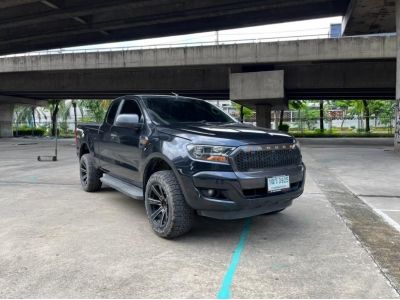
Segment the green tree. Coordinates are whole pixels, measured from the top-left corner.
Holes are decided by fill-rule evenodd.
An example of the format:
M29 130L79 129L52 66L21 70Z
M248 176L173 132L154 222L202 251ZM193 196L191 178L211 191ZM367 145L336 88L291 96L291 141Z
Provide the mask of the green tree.
M46 115L40 110L39 110L34 106L21 105L17 105L14 110L14 119L16 123L19 123L26 124L29 126L36 127L36 117L39 117L39 123L42 117L46 118Z
M111 100L80 100L78 104L78 106L82 108L82 110L86 110L90 118L96 122L101 122L103 121L108 108L111 103Z
M341 124L341 129L342 131L343 127L345 121L347 117L348 119L348 113L350 108L352 104L351 101L341 100L335 100L331 102L331 103L333 107L341 109L343 112L343 116Z
M14 110L15 118L15 122L18 123L23 123L31 125L33 122L33 118L32 111L31 107L27 106L18 106L20 105L16 106Z
M375 126L377 126L378 118L384 126L385 125L391 124L394 115L395 101L385 100L370 100L369 105L371 116L373 116L375 120Z
M243 121L251 119L254 115L254 111L249 108L243 106ZM238 114L239 115L240 115L241 105L237 103L233 103L234 107Z
M288 104L289 104L289 109L292 110L296 110L298 113L297 122L298 120L297 126L300 130L301 126L302 128L301 123L301 110L305 105L304 101L300 100L290 100Z
M308 128L310 130L314 129L314 126L319 116L319 110L311 108L310 106L306 105L304 105L302 111L303 111L303 115Z

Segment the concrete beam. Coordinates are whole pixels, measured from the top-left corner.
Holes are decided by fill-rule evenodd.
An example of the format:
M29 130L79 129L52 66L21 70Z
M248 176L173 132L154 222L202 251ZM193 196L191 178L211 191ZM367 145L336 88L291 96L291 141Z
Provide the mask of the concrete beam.
M0 95L5 95L19 97L33 97L37 99L47 99L98 98L102 99L115 97L128 94L149 93L169 93L174 92L184 95L220 99L219 94L224 93L223 99L228 98L229 80L229 72L227 67L216 67L214 68L198 68L190 69L186 68L140 69L125 69L70 71L14 73L0 74Z
M369 34L393 32L396 32L395 17L395 4L396 0L351 0L346 13L343 18L342 29L344 35L356 35Z
M3 104L17 104L35 106L43 106L47 104L47 101L20 97L6 96L0 95L0 105Z
M394 88L396 83L396 60L386 60L384 61L364 61L328 63L308 64L297 65L293 64L279 66L285 71L285 89L309 89L313 88L320 89L367 89L372 87L377 88Z
M377 37L356 37L336 39L325 39L245 44L175 48L85 53L61 54L0 58L0 73L66 70L91 70L125 68L183 67L226 65L257 64L269 64L330 61L368 60L383 59L396 59L396 36L379 36Z
M14 104L0 104L0 137L11 137L13 136L12 125L14 106Z
M0 9L3 9L18 6L25 5L27 4L40 2L42 0L2 0L0 3Z
M154 2L150 4L150 1L138 1L138 3L134 3L130 0L113 0L112 2L106 1L108 2L92 3L84 5L79 5L66 8L60 8L54 7L56 11L51 10L49 11L47 10L39 13L26 15L17 16L11 16L3 19L0 25L0 29L4 29L9 28L20 26L28 26L37 23L41 23L58 20L67 19L75 17L86 16L92 14L104 12L108 12L111 10L127 7L129 3L130 9L133 6L137 8L147 5L148 6L152 4L158 4L161 2L158 0L151 0Z
M282 99L285 97L284 92L284 71L279 70L277 71L249 72L247 73L236 73L230 74L230 98L233 100L241 100L278 99Z
M264 105L268 105L269 109L279 109L287 107L287 100L285 99L284 78L284 72L282 69L277 71L250 72L244 73L234 73L230 74L230 99L235 102L250 108L263 107L262 109L266 109Z
M126 94L141 93L165 93L176 92L183 95L211 99L229 99L229 75L231 71L237 72L244 68L236 64L234 68L227 66L212 66L191 68L183 67L159 68L120 69L87 70L65 71L0 73L0 94L25 98L38 99L104 98L111 98ZM395 99L396 73L396 64L394 59L390 60L310 63L269 65L265 67L285 70L285 95L291 99L350 99L374 97L376 99ZM270 99L269 103L273 105L273 109L277 109L282 100L275 101ZM253 101L239 100L240 103L251 107Z

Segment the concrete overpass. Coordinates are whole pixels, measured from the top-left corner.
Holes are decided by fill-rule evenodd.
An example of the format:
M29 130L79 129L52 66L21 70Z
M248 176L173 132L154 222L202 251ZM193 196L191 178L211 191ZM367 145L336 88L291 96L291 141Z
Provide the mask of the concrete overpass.
M279 108L286 105L286 99L377 99L395 99L395 80L396 36L390 36L336 38L328 39L194 47L82 53L74 53L0 58L0 102L13 103L43 100L54 98L110 98L125 94L142 93L165 93L176 92L182 95L213 99L234 99L247 106L255 108L266 103L271 105L263 109ZM251 85L251 90L264 91L263 95L252 95L248 87L243 86L237 91L238 84L233 84L232 74L259 75L264 77L250 80L257 86ZM239 94L235 96L235 89Z
M216 99L229 99L229 77L231 73L244 73L283 70L285 97L296 99L363 98L377 98L394 99L396 44L396 36L378 36L374 37L353 37L338 39L327 39L211 46L82 53L74 53L0 58L0 100L10 101L10 97L21 99L44 100L52 97L61 98L106 98L128 93L169 93L173 91L181 94Z

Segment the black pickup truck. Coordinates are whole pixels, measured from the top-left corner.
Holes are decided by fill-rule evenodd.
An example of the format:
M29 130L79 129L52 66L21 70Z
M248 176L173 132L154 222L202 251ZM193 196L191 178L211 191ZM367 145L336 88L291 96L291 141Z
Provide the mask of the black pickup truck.
M144 95L146 96L124 96L113 101L102 125L79 125L77 131L77 152L80 164L80 178L83 189L88 192L99 191L103 183L134 198L144 200L148 218L155 233L164 238L173 238L188 232L192 226L195 214L220 219L235 219L282 211L291 204L293 200L302 194L305 181L305 170L299 146L295 139L289 135L278 131L268 130L240 123L216 107L202 100L177 96Z

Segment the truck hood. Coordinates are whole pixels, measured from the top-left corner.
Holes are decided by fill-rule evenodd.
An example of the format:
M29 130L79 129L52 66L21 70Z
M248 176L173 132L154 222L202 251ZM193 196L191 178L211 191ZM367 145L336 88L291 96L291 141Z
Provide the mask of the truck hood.
M165 126L165 125L158 128L160 132L176 136L187 139L197 144L223 145L230 146L239 146L253 144L269 144L292 143L296 140L293 137L285 133L279 131L256 127L239 123L220 124L212 123L181 123Z

